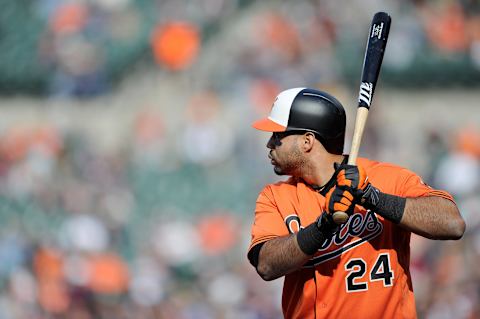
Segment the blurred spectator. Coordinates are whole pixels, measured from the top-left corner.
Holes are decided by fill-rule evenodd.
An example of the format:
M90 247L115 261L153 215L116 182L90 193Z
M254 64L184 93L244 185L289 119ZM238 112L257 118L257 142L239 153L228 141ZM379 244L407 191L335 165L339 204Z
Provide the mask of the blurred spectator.
M89 273L88 286L94 293L106 295L119 295L127 291L129 283L129 271L127 266L120 256L112 253L93 254L88 260Z
M445 53L465 52L468 47L469 41L466 18L460 3L453 1L443 1L434 4L429 2L421 9L422 16L424 20L426 33L431 44L435 46L435 49L439 50Z
M164 159L168 157L167 151L166 130L163 115L152 110L145 110L147 111L140 112L135 120L134 126L135 132L134 139L134 156L139 165L151 166L155 166L159 167L163 165Z
M470 127L466 127L457 133L456 139L453 142L452 149L450 153L442 159L437 169L434 180L435 185L449 191L457 197L464 198L469 195L472 195L478 192L480 185L479 179L480 175L480 163L479 159L480 141L480 136L476 129Z
M156 252L169 266L181 266L187 263L192 263L200 254L198 236L192 224L181 221L166 221L161 224L153 235L152 242L156 250Z
M61 237L66 249L71 251L90 252L102 252L108 247L109 241L109 235L103 223L95 216L84 214L74 215L68 217L60 230Z
M55 72L51 89L54 95L67 96L90 96L99 94L105 92L107 86L105 74L103 52L103 47L97 44L93 41L85 36L85 32L88 25L93 20L92 13L85 3L78 2L66 3L57 7L50 17L50 36L44 39L51 41L50 47L44 58L51 64Z
M239 233L238 232L239 225L231 214L223 213L225 214L211 214L200 219L198 226L198 232L203 253L208 256L226 254L231 250L238 240Z
M200 35L198 29L192 24L185 22L173 22L164 25L160 25L153 31L151 40L153 49L154 56L157 62L167 68L175 71L185 69L191 65L198 54L200 47Z
M187 107L186 121L185 126L180 132L179 146L183 154L186 161L206 166L218 164L224 161L231 156L233 149L234 137L233 130L218 96L213 91L208 92L203 92L193 97Z

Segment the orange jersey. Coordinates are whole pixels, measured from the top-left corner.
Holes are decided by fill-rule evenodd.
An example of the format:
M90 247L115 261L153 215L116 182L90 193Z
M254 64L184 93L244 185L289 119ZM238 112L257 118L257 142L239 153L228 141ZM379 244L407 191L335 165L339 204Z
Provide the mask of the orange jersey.
M304 319L317 318L416 318L416 311L409 266L410 246L410 233L380 216L357 205L354 213L349 220L332 239L326 241L314 256L301 269L285 276L282 301L282 307L285 318L300 318ZM264 188L257 199L250 249L255 246L270 239L291 234L312 223L325 209L325 198L301 181L291 178L287 181L269 185ZM446 192L432 189L411 171L391 164L377 162L361 158L357 163L364 167L371 183L381 191L386 193L404 197L439 196L453 201L452 196Z

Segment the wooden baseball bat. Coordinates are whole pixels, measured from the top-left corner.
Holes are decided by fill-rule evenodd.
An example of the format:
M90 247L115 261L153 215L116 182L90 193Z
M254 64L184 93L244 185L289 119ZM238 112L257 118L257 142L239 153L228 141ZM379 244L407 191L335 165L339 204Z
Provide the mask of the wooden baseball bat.
M386 12L377 12L373 17L367 42L363 64L361 82L359 92L357 113L351 147L348 162L349 165L355 165L358 155L362 137L372 100L375 88L379 75L388 38L391 22L391 18ZM348 220L349 216L346 212L336 211L333 215L334 222L338 224L343 224Z

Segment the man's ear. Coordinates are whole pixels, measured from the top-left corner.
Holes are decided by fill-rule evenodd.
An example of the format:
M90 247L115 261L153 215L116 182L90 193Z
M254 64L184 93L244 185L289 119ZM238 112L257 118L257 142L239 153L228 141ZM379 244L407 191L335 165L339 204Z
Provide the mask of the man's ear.
M310 132L308 132L303 135L302 146L306 152L308 152L312 150L316 139L314 133Z

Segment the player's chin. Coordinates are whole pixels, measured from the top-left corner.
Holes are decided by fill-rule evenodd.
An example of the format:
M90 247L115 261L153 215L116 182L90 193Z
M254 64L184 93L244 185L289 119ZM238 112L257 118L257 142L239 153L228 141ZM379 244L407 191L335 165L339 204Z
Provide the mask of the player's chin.
M287 175L282 168L277 165L275 165L274 168L275 175L276 174L280 176Z

